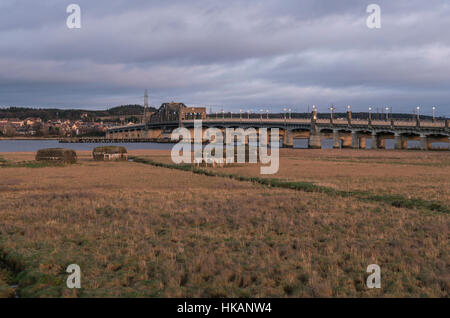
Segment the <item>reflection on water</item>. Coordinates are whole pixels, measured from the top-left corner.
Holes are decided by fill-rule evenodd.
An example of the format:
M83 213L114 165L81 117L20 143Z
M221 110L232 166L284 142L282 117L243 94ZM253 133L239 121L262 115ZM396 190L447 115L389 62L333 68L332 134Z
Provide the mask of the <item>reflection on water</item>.
M101 146L112 145L125 146L129 150L140 150L151 149L168 150L172 149L173 144L155 143L70 143L72 144L64 143L59 143L58 140L0 140L0 152L34 152L40 149L47 148L66 148L76 150L93 150L94 147Z
M66 148L76 150L85 150L89 151L98 146L113 145L125 146L129 150L171 150L174 144L166 143L102 143L74 143L70 144L64 143L60 143L56 140L0 140L0 152L34 152L39 149L48 148ZM300 149L304 149L308 148L308 139L294 139L294 148ZM322 139L322 149L333 149L333 139ZM407 142L408 149L418 149L420 145L420 141L411 140ZM437 142L432 144L434 149L449 149L449 144L447 143ZM386 139L386 149L394 149L394 139ZM367 149L371 149L372 145L372 139L369 137L366 141ZM282 147L282 140L280 140L280 147ZM250 146L255 146L251 142Z
M308 149L308 139L294 139L294 148L301 149ZM407 143L407 149L420 149L420 141L416 140L409 140ZM322 139L322 149L333 149L333 139ZM449 149L450 145L448 144L450 143L436 142L432 144L433 149ZM395 143L394 139L385 139L385 145L386 149L391 150L395 149ZM366 145L367 149L372 149L372 138L367 138L366 141Z

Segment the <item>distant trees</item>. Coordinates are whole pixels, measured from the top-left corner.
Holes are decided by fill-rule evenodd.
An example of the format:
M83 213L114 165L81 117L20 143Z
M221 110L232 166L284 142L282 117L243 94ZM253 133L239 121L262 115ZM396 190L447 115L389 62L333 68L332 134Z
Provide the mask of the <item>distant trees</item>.
M86 122L98 121L99 117L118 116L142 116L144 112L144 107L140 105L122 105L120 106L114 107L107 110L90 110L68 109L47 109L23 107L16 107L0 108L0 118L16 118L23 120L29 117L40 118L44 121L61 119L68 120L82 120ZM149 106L149 111L154 111L155 109Z

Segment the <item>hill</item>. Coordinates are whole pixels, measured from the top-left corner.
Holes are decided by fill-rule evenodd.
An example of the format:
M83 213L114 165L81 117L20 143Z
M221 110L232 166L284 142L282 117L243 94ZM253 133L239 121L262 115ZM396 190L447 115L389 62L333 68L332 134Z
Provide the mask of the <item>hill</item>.
M123 105L104 110L91 110L73 109L41 108L19 107L14 107L0 108L0 118L16 118L23 120L29 117L38 117L45 121L50 120L61 119L76 120L83 117L85 121L95 121L104 118L114 116L142 116L144 111L144 107L140 105ZM149 111L155 111L155 108L149 106Z

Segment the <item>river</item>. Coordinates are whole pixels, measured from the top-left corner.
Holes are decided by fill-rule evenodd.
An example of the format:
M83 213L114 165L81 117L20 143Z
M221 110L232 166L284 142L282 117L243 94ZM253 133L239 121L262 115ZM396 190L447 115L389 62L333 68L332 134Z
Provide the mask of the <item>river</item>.
M58 140L0 140L0 152L34 152L40 149L47 148L67 148L75 150L84 150L91 151L94 147L106 145L115 145L124 146L129 150L171 150L174 144L168 143L73 143L69 144L65 143L59 143ZM301 149L307 148L307 139L294 139L294 148ZM332 149L333 145L333 139L322 139L322 149ZM394 140L390 139L386 139L386 149L394 149ZM448 149L449 145L446 143L433 143L433 148L444 148ZM419 142L417 141L408 141L408 148L419 148ZM371 139L367 139L367 148L370 149L372 144Z

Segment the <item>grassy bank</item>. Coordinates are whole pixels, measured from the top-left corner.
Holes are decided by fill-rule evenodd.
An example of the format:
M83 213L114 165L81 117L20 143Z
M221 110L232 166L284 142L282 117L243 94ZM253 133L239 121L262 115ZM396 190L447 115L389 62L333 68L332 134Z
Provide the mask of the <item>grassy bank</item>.
M135 162L153 165L154 166L180 170L185 171L191 171L194 173L209 176L230 178L235 180L255 183L270 187L275 187L308 192L316 192L334 196L347 197L351 197L359 199L389 204L396 207L412 208L442 213L450 213L450 209L439 202L433 201L428 201L420 199L414 199L407 198L401 195L378 195L367 192L359 191L340 191L330 187L319 186L310 182L292 181L287 181L274 178L252 177L214 171L194 167L190 165L180 165L157 162L149 159L135 157L129 157Z
M65 168L49 167L34 169L15 167L0 170L0 263L7 264L12 277L6 284L17 283L20 297L311 297L448 297L450 290L448 281L449 245L448 239L449 219L447 213L427 213L415 208L406 208L371 200L364 200L334 193L313 183L285 184L286 180L238 180L238 176L216 176L214 171L197 171L192 175L190 166L182 166L175 169L162 169L152 165L127 162L94 162L89 152L79 152L80 163ZM382 288L376 290L365 287L367 265L376 263L382 267ZM81 290L68 289L65 284L68 275L65 271L69 264L78 264L81 269ZM28 160L30 155L7 154L6 159ZM292 191L290 187L299 187L300 191ZM160 163L154 163L160 167L167 167Z
M261 176L259 164L240 164L214 168L210 167L204 168L210 171L232 174L247 177L261 177L278 179L287 182L311 183L320 187L330 188L337 191L351 193L355 195L359 193L368 193L390 200L401 197L410 200L418 200L437 203L450 210L450 157L448 153L432 152L389 151L339 150L318 150L280 149L279 171L275 174L270 176ZM139 157L153 161L171 164L170 151L136 153Z

